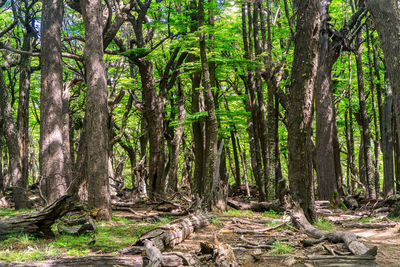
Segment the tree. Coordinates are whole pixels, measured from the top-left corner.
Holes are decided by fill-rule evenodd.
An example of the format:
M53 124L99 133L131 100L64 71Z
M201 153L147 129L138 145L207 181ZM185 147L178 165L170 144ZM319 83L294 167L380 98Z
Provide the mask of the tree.
M46 200L50 203L66 193L70 177L67 177L70 172L67 168L67 160L62 146L69 146L69 141L63 139L63 104L62 100L63 86L63 72L61 54L61 50L62 46L61 37L63 10L63 0L44 0L43 3L41 31L41 51L43 51L41 58L41 75L40 118L40 154L39 158L40 162L41 187Z
M290 193L294 202L302 208L307 219L312 221L315 217L313 191L312 188L312 145L311 147L313 112L313 99L314 81L318 65L318 57L320 17L320 5L318 0L308 0L306 1L298 0L294 2L297 12L294 57L292 71L290 91L290 107L288 111L288 138L289 160L289 171L288 175L290 188Z
M81 6L85 29L85 41L84 60L86 73L87 93L87 100L85 124L86 139L87 145L87 167L88 189L88 204L89 208L95 210L98 219L106 220L110 220L110 200L108 170L108 122L107 89L107 85L105 71L103 45L103 24L100 0L81 0Z

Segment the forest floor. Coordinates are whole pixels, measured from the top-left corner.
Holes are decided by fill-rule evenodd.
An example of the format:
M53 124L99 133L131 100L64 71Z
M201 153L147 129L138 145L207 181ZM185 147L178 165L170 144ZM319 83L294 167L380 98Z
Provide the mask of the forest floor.
M262 213L245 210L235 210L231 209L224 213L211 213L211 223L193 234L169 251L178 252L188 255L200 255L201 245L208 242L219 244L228 244L233 250L240 266L327 266L319 263L319 258L346 256L350 254L343 244L333 244L326 241L306 248L302 245L302 241L310 238L296 229L291 223L288 215L271 211ZM171 203L164 203L160 205L139 205L134 208L134 216L129 210L118 210L113 213L112 222L97 222L97 234L70 235L57 233L57 225L52 226L57 237L50 239L40 239L24 234L11 235L6 240L0 241L0 260L11 261L25 261L55 259L59 258L106 254L117 255L119 251L135 242L143 233L171 222L175 217L171 215ZM375 263L381 266L400 266L400 224L396 219L391 220L387 218L387 213L372 214L366 210L360 210L354 211L329 208L329 202L317 202L318 221L313 225L321 230L334 231L345 231L355 233L363 243L369 247L378 246L378 252ZM9 209L0 209L0 218L6 218L16 214ZM214 262L210 258L203 266L212 266ZM147 219L139 221L135 218L140 215ZM338 264L329 266L342 266ZM373 264L367 266L377 266Z

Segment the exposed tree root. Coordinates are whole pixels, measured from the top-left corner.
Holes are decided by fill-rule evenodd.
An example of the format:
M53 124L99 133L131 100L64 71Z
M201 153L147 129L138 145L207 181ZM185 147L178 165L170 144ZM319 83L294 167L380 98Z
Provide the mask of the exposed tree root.
M308 235L312 237L319 239L317 240L309 241L305 240L303 245L311 245L323 242L325 240L335 243L344 243L347 248L355 255L371 256L375 257L377 253L377 248L376 246L370 249L365 246L362 242L358 241L356 235L352 233L342 232L330 232L317 229L309 223L301 209L291 210L290 212L294 223Z

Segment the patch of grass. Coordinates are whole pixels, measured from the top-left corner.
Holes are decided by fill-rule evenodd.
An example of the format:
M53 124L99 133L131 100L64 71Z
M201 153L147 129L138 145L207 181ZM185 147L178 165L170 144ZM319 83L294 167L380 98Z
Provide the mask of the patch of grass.
M333 231L334 230L334 226L333 225L329 220L322 218L318 218L314 224L315 227L321 230L329 231Z
M220 225L221 227L222 223L221 221L217 216L213 215L211 217L211 224L212 224L219 227Z
M263 217L270 218L281 218L283 216L283 212L277 212L273 210L269 210L268 212L264 212L262 215Z
M172 220L168 217L164 217L159 221L153 224L143 223L137 223L115 216L111 222L100 222L97 227L98 232L94 234L71 235L67 234L58 234L55 230L56 236L54 239L37 239L30 235L24 234L18 234L10 235L9 238L0 243L0 259L8 261L18 261L41 260L56 256L86 256L95 251L101 250L106 253L112 253L129 246L136 241L138 237L147 232L158 227L167 224Z
M373 218L369 217L363 217L357 222L362 223L368 223L373 221Z
M130 224L135 222L133 221L128 219L123 217L121 217L117 216L113 214L112 213L111 218L114 221L118 221L122 222L126 224Z
M32 212L37 211L34 209L21 209L17 210L9 209L0 209L0 217L3 219L11 217L18 214Z
M225 212L225 215L244 216L255 216L254 212L249 210L239 210L233 209L235 210L229 210Z
M275 241L272 246L273 246L272 250L269 252L272 254L289 254L293 252L294 251L294 247L283 242L277 241Z

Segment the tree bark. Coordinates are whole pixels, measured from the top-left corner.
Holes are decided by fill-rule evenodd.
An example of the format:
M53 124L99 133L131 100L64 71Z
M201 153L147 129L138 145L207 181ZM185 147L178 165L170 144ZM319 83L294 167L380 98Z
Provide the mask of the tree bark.
M400 92L395 89L400 87L400 62L399 58L400 44L399 36L400 32L400 9L396 0L366 0L365 2L374 22L375 27L378 33L381 42L381 46L385 57L385 66L388 74L388 78L393 89L393 102L397 128L400 124Z
M205 111L207 111L205 130L206 135L204 175L204 180L203 185L204 191L203 195L208 202L209 200L209 208L212 208L211 197L213 193L212 190L212 186L213 180L217 166L218 131L217 116L216 118L214 98L211 89L211 85L209 69L206 51L205 34L203 29L201 29L200 38L200 56L202 69L205 104ZM199 20L199 28L204 27L204 0L199 0L198 12Z
M82 13L85 29L85 39L84 60L86 73L87 93L86 124L85 124L87 139L87 161L88 193L88 205L89 209L95 209L97 213L97 218L103 220L110 220L110 201L108 171L108 144L109 140L108 135L108 107L107 102L108 98L104 59L103 45L103 19L101 11L101 0L81 0L81 5Z
M319 199L324 200L332 199L337 206L339 201L339 192L341 188L341 184L342 176L340 164L340 153L337 139L336 116L334 104L332 83L331 76L333 65L337 60L340 54L340 48L339 44L330 40L328 20L330 19L328 11L331 1L321 1L321 10L322 26L320 37L321 38L319 60L319 65L315 80L315 97L316 119L316 164Z
M393 126L392 117L393 119L392 112L393 107L392 98L392 91L388 81L387 80L386 87L386 96L383 105L383 122L382 141L383 163L384 173L383 190L383 194L384 198L385 198L395 193L394 187L393 150L393 135L392 124Z
M42 192L49 203L65 194L67 189L67 182L65 160L65 156L63 152L63 146L66 145L63 139L63 118L62 99L63 87L61 50L62 44L61 39L61 35L63 12L63 1L59 0L44 0L43 3L41 31L41 50L46 52L41 57L41 71L40 122L40 153L39 157Z
M320 12L320 6L319 1L313 0L298 0L294 1L297 12L297 18L293 67L290 90L290 97L291 105L288 111L288 138L289 160L289 171L288 175L290 186L290 191L293 201L298 203L303 210L307 219L311 221L315 218L313 190L312 189L312 177L313 173L312 162L312 147L311 145L313 113L313 99L314 81L318 64L318 59Z
M26 184L23 179L22 168L22 163L20 145L18 141L18 133L16 124L14 122L11 106L9 99L9 91L4 78L3 73L3 69L1 66L0 69L0 130L4 135L7 146L9 157L9 165L8 170L10 177L14 200L16 209L26 208L28 204L28 200L26 194ZM7 186L7 182L3 185Z

